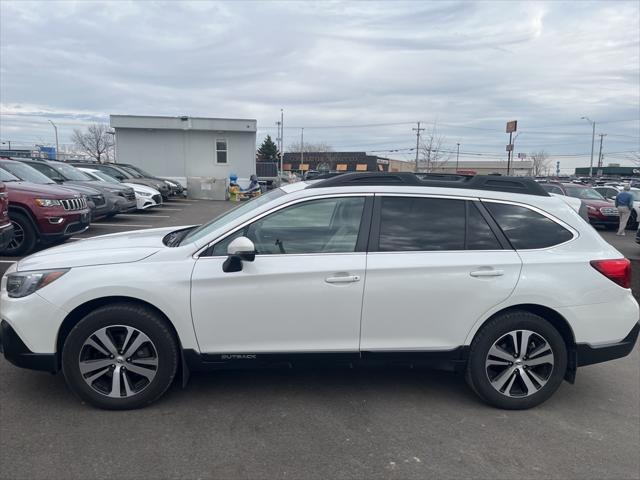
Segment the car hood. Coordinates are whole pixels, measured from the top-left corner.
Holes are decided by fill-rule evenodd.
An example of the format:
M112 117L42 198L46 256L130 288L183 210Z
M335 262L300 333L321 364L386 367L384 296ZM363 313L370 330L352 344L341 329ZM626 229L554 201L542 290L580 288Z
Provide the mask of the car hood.
M67 198L75 196L74 192L64 187L54 184L37 184L28 182L24 182L6 182L5 185L9 193L13 191L42 196L46 198L50 197L59 198Z
M152 229L111 234L73 242L41 251L21 260L18 264L18 271L63 268L136 262L144 259L167 247L163 244L162 240L167 234L180 228L175 226L156 229Z
M581 200L587 205L590 206L597 208L606 207L613 207L616 205L612 202L599 200L586 199Z
M97 195L103 192L95 188L87 186L82 183L73 181L66 181L59 185L64 187L78 192L83 194L87 196Z
M146 193L150 193L152 195L156 195L161 193L157 190L153 188L143 184L138 184L126 182L127 183L123 183L123 185L127 186L134 189L134 190L138 190Z

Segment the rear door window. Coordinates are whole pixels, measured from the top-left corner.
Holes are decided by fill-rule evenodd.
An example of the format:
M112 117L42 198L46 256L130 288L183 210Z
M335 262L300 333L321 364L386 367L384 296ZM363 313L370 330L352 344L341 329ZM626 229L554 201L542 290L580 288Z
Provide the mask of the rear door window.
M465 242L465 200L413 197L405 197L383 196L381 200L379 251L425 251L464 250Z
M515 249L534 249L545 248L560 244L572 239L573 235L570 231L555 221L529 208L517 205L489 202L483 202L485 206L510 242Z
M469 250L496 250L503 249L491 228L477 207L473 202L468 202L467 232L466 241L466 248Z

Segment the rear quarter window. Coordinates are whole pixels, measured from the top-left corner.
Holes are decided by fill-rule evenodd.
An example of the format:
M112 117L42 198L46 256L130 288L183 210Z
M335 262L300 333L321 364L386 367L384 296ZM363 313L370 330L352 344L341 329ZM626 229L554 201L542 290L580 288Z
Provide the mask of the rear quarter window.
M483 203L512 245L517 250L546 248L566 242L573 238L572 232L553 220L531 209L517 205L487 202Z

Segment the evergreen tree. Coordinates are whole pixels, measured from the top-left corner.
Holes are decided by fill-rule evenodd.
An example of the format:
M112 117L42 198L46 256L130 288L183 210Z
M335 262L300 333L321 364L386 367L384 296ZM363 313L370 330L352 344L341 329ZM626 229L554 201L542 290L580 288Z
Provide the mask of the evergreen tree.
M259 161L278 161L280 154L277 145L273 141L268 134L260 147L257 152Z

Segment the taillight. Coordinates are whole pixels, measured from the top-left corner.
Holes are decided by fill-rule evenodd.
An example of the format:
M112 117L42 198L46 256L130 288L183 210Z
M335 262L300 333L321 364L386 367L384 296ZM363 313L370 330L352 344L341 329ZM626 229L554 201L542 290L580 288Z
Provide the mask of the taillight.
M607 278L624 288L630 288L631 284L631 264L629 260L625 258L621 259L599 260L594 260L590 262L593 267Z

